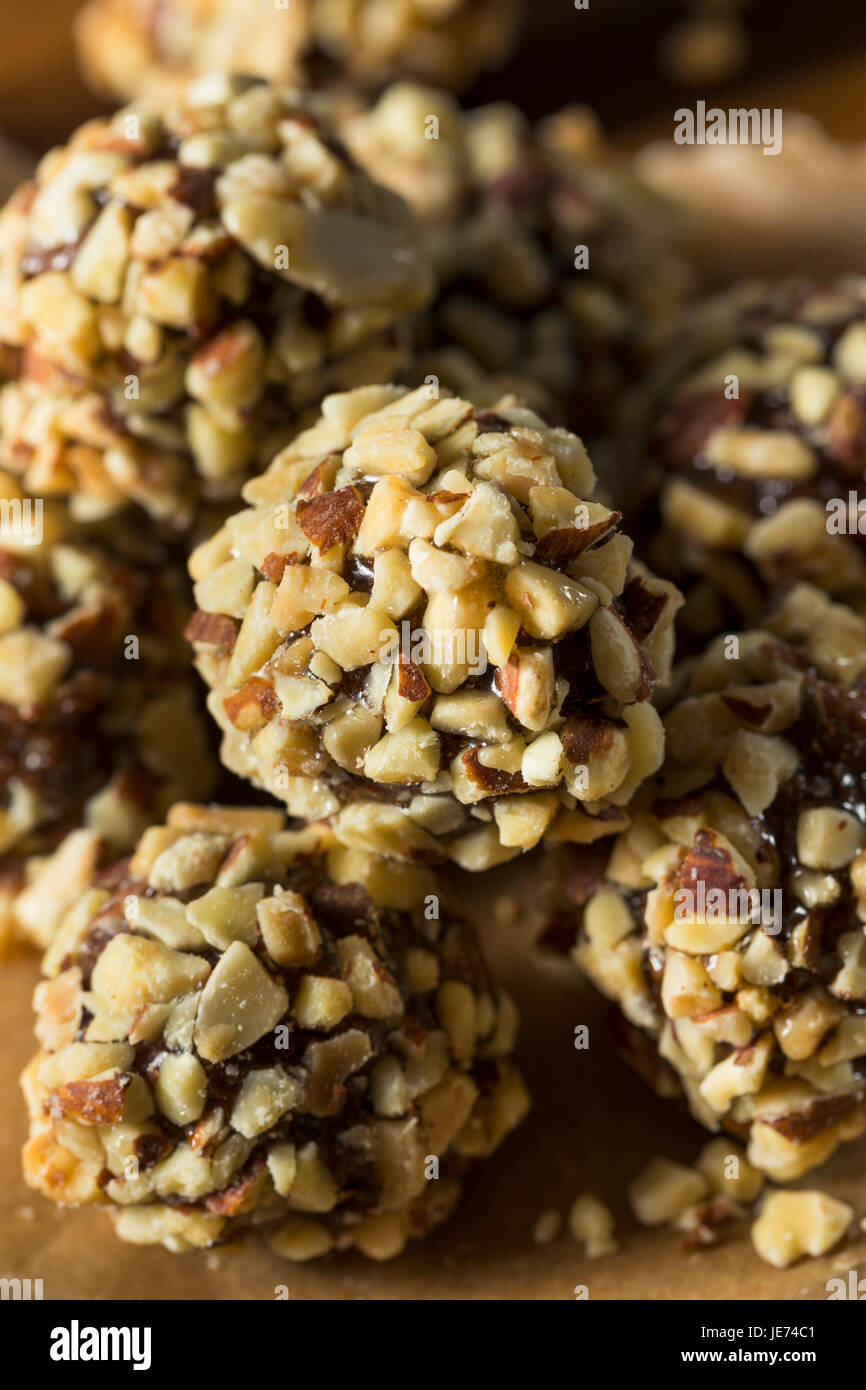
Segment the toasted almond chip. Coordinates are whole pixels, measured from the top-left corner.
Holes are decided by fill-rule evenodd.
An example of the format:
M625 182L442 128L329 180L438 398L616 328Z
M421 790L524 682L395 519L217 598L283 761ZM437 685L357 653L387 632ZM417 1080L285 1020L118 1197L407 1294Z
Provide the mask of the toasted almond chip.
M688 1207L703 1197L707 1190L707 1182L703 1175L695 1170L660 1156L653 1159L629 1186L629 1201L634 1215L641 1224L650 1226L659 1225L672 1220Z
M242 941L234 941L225 952L210 975L201 998L195 1025L195 1047L205 1060L216 1062L240 1053L274 1027L287 1010L289 1001L286 991L268 973L249 948Z

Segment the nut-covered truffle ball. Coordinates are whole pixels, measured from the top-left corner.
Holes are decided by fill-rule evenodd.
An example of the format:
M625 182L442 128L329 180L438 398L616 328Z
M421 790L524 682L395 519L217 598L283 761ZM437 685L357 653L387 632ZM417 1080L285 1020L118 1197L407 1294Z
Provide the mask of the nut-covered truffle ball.
M662 761L661 722L647 697L668 669L677 590L630 565L631 542L617 530L619 515L590 500L594 472L581 441L506 399L495 412L428 390L373 386L326 398L321 419L276 457L268 471L244 489L249 505L192 555L198 610L188 627L200 671L212 690L208 704L224 733L223 760L231 770L265 788L303 818L329 817L347 844L418 861L449 856L467 868L484 869L534 846L547 831L561 838L593 838L618 828L631 788Z
M420 374L435 373L445 385L488 405L495 397L481 392L515 390L543 412L590 437L623 426L624 391L646 372L668 335L689 288L689 275L669 246L669 218L663 203L639 184L626 163L610 152L589 110L573 107L531 129L517 108L503 103L464 113L447 93L406 83L391 87L371 110L342 116L344 138L369 174L403 196L425 222L429 249L443 287L419 333Z
M298 428L300 413L327 390L391 378L404 360L403 317L425 299L431 281L416 252L409 214L394 194L373 185L342 151L312 110L313 100L254 80L213 75L199 79L166 114L138 106L84 125L65 148L50 152L0 216L0 343L19 352L18 379L5 388L0 405L0 459L35 495L69 493L77 516L107 515L132 502L176 530L188 527L199 494L218 499L237 495L242 478L265 462Z
M79 55L88 80L100 91L119 98L172 94L188 76L217 69L253 74L281 82L310 78L354 81L377 86L400 76L411 75L452 87L466 86L481 72L506 60L514 47L522 0L401 0L291 0L276 6L274 0L89 0L75 26Z
M648 547L649 561L687 589L686 622L708 637L731 619L755 622L770 592L800 578L839 596L866 594L866 282L852 278L825 287L802 282L741 287L713 306L696 336L706 340L657 405L648 440L660 515Z
M575 961L625 1015L624 1041L641 1071L652 1074L662 1093L678 1078L699 1121L748 1139L748 1161L780 1181L797 1178L866 1126L866 621L810 585L794 586L760 629L719 637L690 667L684 689L666 717L667 754L663 774L634 800L629 826L604 855L574 854L560 919L550 934L563 943L569 926Z
M509 1057L518 1027L514 1004L493 986L472 928L449 916L383 907L358 883L335 881L327 867L328 832L321 826L286 832L279 811L176 806L165 826L148 829L130 860L95 881L66 918L44 961L46 978L36 991L38 1053L22 1077L32 1119L23 1163L27 1182L58 1203L110 1203L119 1236L184 1252L257 1228L277 1252L297 1261L350 1245L375 1258L389 1258L449 1215L459 1194L459 1178L473 1160L489 1156L528 1110L527 1092Z
M78 55L87 82L100 93L113 99L172 98L193 76L219 71L258 76L279 83L302 83L302 60L310 38L313 0L291 0L278 6L274 0L88 0L76 19L75 36Z
M143 829L180 797L201 797L211 792L215 762L182 631L190 610L183 567L139 531L76 526L62 505L23 498L14 479L0 473L0 940L21 923L8 907L9 896L30 872L29 857L50 851L68 831L83 825L80 835L92 847L101 840L118 849L131 848ZM39 939L60 904L43 900L29 912L24 892L25 917Z
M506 61L514 47L525 0L433 0L402 0L396 5L377 0L315 0L313 12L313 27L317 49L357 82L377 87L399 76L411 76L455 89L468 86L477 75Z

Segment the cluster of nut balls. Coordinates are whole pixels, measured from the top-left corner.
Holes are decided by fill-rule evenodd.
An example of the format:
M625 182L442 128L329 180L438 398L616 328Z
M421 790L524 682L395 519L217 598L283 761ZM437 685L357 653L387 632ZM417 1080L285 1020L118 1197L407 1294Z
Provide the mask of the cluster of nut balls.
M801 1174L866 1124L866 584L858 492L866 475L866 318L862 282L745 287L691 313L689 274L671 248L669 217L605 146L588 113L575 107L532 128L508 105L463 112L447 91L501 56L511 28L499 0L383 6L369 0L299 3L256 24L229 0L91 0L79 28L88 71L134 104L87 124L45 157L0 213L0 815L0 926L46 952L36 999L39 1052L23 1076L31 1120L26 1179L55 1202L106 1206L122 1239L184 1252L257 1230L277 1253L300 1261L349 1247L387 1259L449 1217L466 1173L523 1119L529 1098L514 1062L517 1010L490 975L477 929L455 910L463 872L482 874L531 851L555 870L559 900L549 936L620 1008L623 1045L665 1093L680 1088L700 1121L748 1140L749 1162L780 1180Z
M670 678L679 592L637 560L610 490L602 493L575 425L585 407L589 435L608 417L611 384L634 379L661 342L671 303L639 295L640 232L629 175L593 145L577 114L536 135L499 107L472 121L443 93L401 84L373 104L349 90L295 89L259 77L204 72L199 6L138 7L94 4L83 22L84 42L139 24L180 91L91 121L45 157L0 213L0 755L7 773L0 812L3 932L45 952L36 1002L40 1051L23 1077L32 1123L24 1161L27 1180L55 1202L106 1206L123 1239L185 1251L258 1230L279 1254L303 1260L348 1247L385 1259L450 1216L467 1170L493 1152L528 1110L528 1094L513 1061L517 1010L491 977L475 927L455 912L460 870L484 872L539 845L594 842L617 831L634 790L662 765L664 732L652 697ZM420 45L391 71L442 77L422 24L408 26ZM411 131L430 107L442 127L418 167ZM211 5L217 46L242 22L234 7ZM360 7L330 7L331 32L356 21L374 43ZM442 161L452 188L427 201L417 192ZM567 247L588 241L590 261L565 273ZM481 63L484 6L454 6L478 27ZM143 90L130 56L129 92Z

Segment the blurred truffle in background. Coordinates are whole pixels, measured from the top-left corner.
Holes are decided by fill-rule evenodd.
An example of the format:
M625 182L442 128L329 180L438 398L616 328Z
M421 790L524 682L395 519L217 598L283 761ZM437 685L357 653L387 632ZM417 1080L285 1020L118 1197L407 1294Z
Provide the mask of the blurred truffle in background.
M674 82L692 86L713 86L735 77L745 65L749 52L749 37L741 13L751 0L692 0L690 12L672 26L660 44L659 63L662 72Z
M372 108L345 115L342 130L352 151L371 176L401 193L423 221L430 256L440 281L440 293L418 325L418 376L433 373L446 385L488 405L504 390L514 390L543 412L589 438L619 428L627 389L640 379L668 341L692 284L687 264L670 249L673 215L667 201L649 190L607 142L591 110L572 106L533 127L517 107L503 101L463 112L450 94L404 82L390 87Z
M515 42L521 8L520 0L282 0L89 0L77 23L78 49L86 76L97 91L119 99L175 92L192 76L217 69L294 83L346 80L375 87L402 76L413 76L458 89L468 84L481 72L506 60Z
M742 283L701 306L683 329L668 379L655 402L645 441L647 464L640 519L634 521L642 554L687 593L680 637L711 635L730 622L755 621L770 596L799 578L861 606L866 600L866 526L858 496L866 487L866 286L853 275L827 284L804 280Z

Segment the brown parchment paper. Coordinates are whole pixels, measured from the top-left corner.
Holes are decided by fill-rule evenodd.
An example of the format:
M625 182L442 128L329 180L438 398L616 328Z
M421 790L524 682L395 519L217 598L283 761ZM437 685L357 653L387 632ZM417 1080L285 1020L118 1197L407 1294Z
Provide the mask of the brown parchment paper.
M0 1275L42 1278L45 1299L273 1299L282 1284L291 1299L570 1300L582 1284L591 1299L823 1299L828 1278L866 1269L866 1237L858 1230L830 1254L778 1272L757 1259L744 1222L716 1248L685 1254L676 1232L638 1228L628 1212L624 1186L655 1153L690 1163L708 1137L675 1101L658 1101L615 1053L606 1028L606 1005L565 966L548 964L531 950L543 899L537 860L458 891L480 923L491 960L523 1011L518 1057L534 1097L533 1111L520 1130L468 1180L462 1206L444 1228L383 1265L350 1253L307 1265L286 1264L257 1243L180 1256L119 1243L104 1212L94 1209L62 1211L27 1189L19 1174L19 1151L26 1129L16 1077L32 1049L30 998L38 970L32 957L0 964L0 1116ZM594 1262L564 1233L546 1247L532 1244L534 1219L547 1207L566 1212L571 1199L588 1188L602 1196L616 1213L620 1253ZM866 1146L855 1143L798 1185L822 1189L853 1204L858 1218L866 1213ZM574 1028L589 1025L589 1049L574 1050Z

